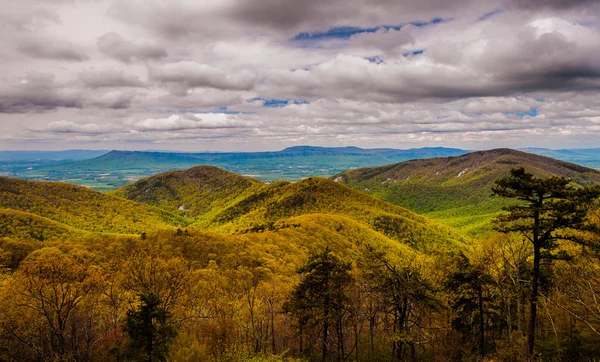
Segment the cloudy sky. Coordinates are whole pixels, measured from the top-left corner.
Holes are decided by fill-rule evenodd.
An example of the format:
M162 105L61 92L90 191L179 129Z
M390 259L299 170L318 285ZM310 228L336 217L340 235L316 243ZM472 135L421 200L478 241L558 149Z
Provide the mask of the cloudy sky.
M529 147L567 148L600 147L600 1L594 0L142 0L0 0L0 149L56 149L275 150L294 145L349 146L406 148L428 146L442 146L481 149L496 147Z

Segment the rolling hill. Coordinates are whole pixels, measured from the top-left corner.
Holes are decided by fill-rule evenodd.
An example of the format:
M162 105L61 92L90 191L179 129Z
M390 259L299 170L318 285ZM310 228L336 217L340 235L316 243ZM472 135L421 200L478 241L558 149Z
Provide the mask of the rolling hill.
M209 166L201 166L182 171L174 171L161 174L137 181L116 191L115 195L139 202L161 207L173 211L179 211L196 218L190 228L237 234L270 231L297 227L291 219L305 216L307 221L314 215L320 215L318 219L323 220L333 216L342 216L393 239L420 249L436 249L431 240L438 240L440 246L459 242L459 238L447 227L429 220L410 211L369 196L324 178L313 177L292 183L283 181L267 184Z
M140 233L144 231L165 228L172 228L176 225L181 225L186 222L183 218L167 211L114 196L105 194L83 187L64 183L32 181L0 177L0 208L21 211L51 220L75 228L92 232L129 233Z
M501 210L509 201L492 197L491 187L496 179L507 176L511 168L520 166L539 177L554 175L570 178L577 184L586 185L600 182L600 171L574 164L546 157L509 149L495 149L493 150L473 152L462 156L415 160L380 167L351 170L332 177L334 180L378 198L396 204L472 233L477 234L488 227L490 218Z
M263 185L260 181L234 174L212 166L197 166L184 171L171 171L143 179L123 187L114 192L115 195L135 201L144 203L174 211L183 211L188 216L197 216L226 206L237 199L242 198Z

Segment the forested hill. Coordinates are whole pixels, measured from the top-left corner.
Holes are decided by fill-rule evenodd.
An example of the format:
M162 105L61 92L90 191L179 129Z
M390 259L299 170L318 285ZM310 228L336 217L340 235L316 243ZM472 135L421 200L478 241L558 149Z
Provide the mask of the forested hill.
M118 196L171 210L184 211L186 215L195 216L226 206L235 200L247 196L261 186L262 182L211 166L198 166L182 171L170 171L146 178L125 186L113 193Z
M488 223L490 217L500 211L508 201L492 197L491 188L495 180L508 175L510 170L515 167L523 167L538 177L545 177L555 175L572 179L576 184L587 185L600 182L600 171L547 157L509 149L492 149L494 150L472 152L461 156L414 160L379 167L356 169L336 175L332 179L381 199L442 221L454 226L478 227Z
M45 218L78 229L96 232L127 233L138 234L144 231L175 227L184 223L183 218L164 210L99 192L83 187L65 183L51 182L29 181L0 177L0 208L21 211Z
M324 178L309 178L293 183L282 181L270 184L266 184L210 166L199 166L183 171L172 171L143 179L116 191L115 195L161 207L196 218L190 228L208 229L228 233L243 233L277 229L289 226L292 218L303 217L304 222L313 220L313 215L319 215L318 220L322 221L332 216L343 216L374 230L390 238L423 250L444 249L459 241L459 237L447 227L427 219L410 211L369 196Z

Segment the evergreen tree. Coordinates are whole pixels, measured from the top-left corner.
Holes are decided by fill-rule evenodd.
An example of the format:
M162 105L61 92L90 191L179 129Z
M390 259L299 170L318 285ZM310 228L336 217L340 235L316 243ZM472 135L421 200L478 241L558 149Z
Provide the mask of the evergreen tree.
M444 282L444 286L451 292L453 298L450 304L457 316L452 320L452 327L459 332L465 337L476 336L479 355L484 355L486 342L485 337L485 324L487 304L493 302L493 299L488 296L486 291L492 282L491 278L482 265L473 265L465 255L461 253L458 258L457 270L449 275ZM470 346L472 341L468 340Z
M506 212L495 219L496 230L506 233L513 232L519 233L532 243L534 256L531 276L530 309L527 336L527 355L529 360L533 359L535 340L535 333L537 306L541 273L541 263L543 259L550 261L554 259L569 259L564 251L557 252L558 242L562 240L568 240L581 244L587 243L576 231L597 231L595 226L588 222L588 215L593 201L600 196L600 188L596 186L590 187L576 187L571 185L571 180L561 177L536 178L522 168L516 168L511 171L511 176L496 180L496 185L492 188L493 193L500 196L520 200L518 204L503 208Z
M338 360L345 359L344 335L343 320L347 310L348 288L352 282L352 278L350 274L351 265L343 262L331 253L331 249L327 248L322 252L310 255L308 263L298 270L302 275L302 281L295 289L289 299L284 306L284 310L297 318L298 322L300 342L300 348L303 349L303 335L307 327L314 331L320 330L321 344L321 360L326 361L330 352L329 346L330 334L330 328L334 326L337 336Z
M165 361L168 355L169 347L171 343L177 334L176 328L172 325L168 325L168 315L165 311L161 309L161 301L158 295L151 293L147 293L140 296L141 305L136 309L132 309L128 311L123 328L128 337L123 345L119 354L129 360L139 362Z

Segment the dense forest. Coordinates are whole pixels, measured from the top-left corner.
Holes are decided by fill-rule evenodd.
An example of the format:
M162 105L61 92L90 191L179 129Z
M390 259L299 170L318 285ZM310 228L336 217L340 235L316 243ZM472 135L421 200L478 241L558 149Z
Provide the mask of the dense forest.
M139 181L109 195L66 184L0 179L0 361L515 361L590 361L600 354L600 188L596 182L597 170L570 168L571 175L558 173L553 161L531 163L525 158L508 160L505 151L485 155L490 178L486 174L466 175L477 190L491 211L476 219L477 207L467 215L477 228L454 228L451 222L443 224L341 184L364 182L377 174L368 169L355 182L349 173L343 183L318 178L268 184L208 167L159 175ZM446 201L437 207L447 208L453 197L462 197L451 184L462 181L454 175L436 187ZM403 184L413 189L420 169L415 169L413 179ZM456 162L461 172L463 159L455 158L441 164ZM497 171L494 159L510 167ZM370 183L379 185L390 177L386 175Z

